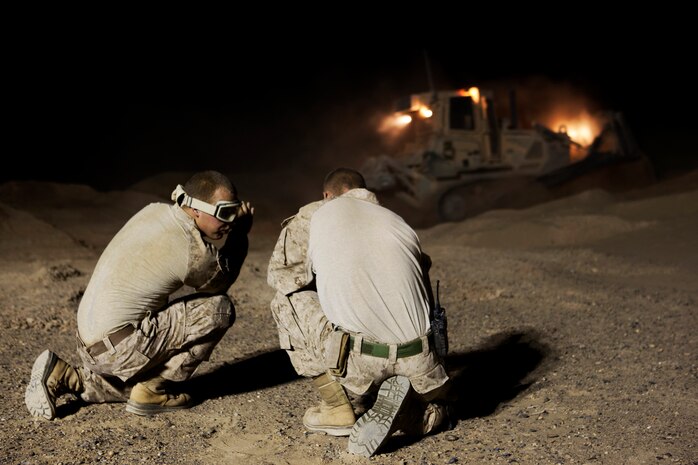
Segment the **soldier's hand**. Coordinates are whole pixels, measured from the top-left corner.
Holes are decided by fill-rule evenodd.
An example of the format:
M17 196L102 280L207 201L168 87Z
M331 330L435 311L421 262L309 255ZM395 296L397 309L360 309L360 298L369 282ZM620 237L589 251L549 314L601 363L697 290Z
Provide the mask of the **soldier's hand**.
M252 207L250 202L248 201L242 201L240 206L239 208L238 217L240 217L248 215L254 215L254 207Z
M238 215L232 224L232 229L240 233L247 234L251 229L253 221L254 208L249 201L242 201L238 211Z

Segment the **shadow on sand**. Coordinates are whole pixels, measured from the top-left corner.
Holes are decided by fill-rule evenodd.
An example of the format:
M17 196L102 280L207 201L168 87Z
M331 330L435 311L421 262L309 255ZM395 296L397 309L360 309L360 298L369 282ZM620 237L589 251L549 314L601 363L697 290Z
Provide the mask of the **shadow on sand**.
M451 395L455 400L455 412L459 420L485 416L493 413L499 405L516 397L537 380L540 375L533 372L551 355L551 350L534 331L529 332L501 333L491 337L477 350L462 354L455 353L448 356L446 362L452 381Z
M227 362L207 373L191 378L183 388L195 398L197 403L213 398L254 391L273 386L286 383L301 378L296 373L285 351L280 349L274 351L255 354L246 359L229 363Z
M451 422L490 415L502 404L515 398L531 386L545 370L539 369L551 354L551 349L543 343L535 331L499 333L491 337L482 344L480 348L470 352L449 354L446 359L446 364L451 380L449 395L453 402L454 417ZM418 441L422 438L399 435L390 439L381 453L390 452Z

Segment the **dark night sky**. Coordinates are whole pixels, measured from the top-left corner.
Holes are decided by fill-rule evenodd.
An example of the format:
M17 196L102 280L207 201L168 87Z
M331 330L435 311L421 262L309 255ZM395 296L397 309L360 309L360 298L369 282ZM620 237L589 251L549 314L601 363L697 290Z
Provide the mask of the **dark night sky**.
M3 158L12 161L16 168L3 170L0 180L35 179L85 183L101 189L123 188L147 176L166 171L209 169L238 172L318 165L347 165L367 154L374 140L370 118L402 95L429 90L423 47L387 45L333 47L290 45L255 50L238 45L182 52L149 47L137 53L98 49L50 47L19 57L13 71L12 102L11 144ZM674 61L640 47L599 47L605 43L599 40L593 53L544 46L489 48L426 47L436 88L454 88L500 83L521 85L543 81L552 88L569 87L605 108L624 111L643 149L661 160L665 170L696 166L695 156L686 149L693 122L688 122L695 102L688 76Z

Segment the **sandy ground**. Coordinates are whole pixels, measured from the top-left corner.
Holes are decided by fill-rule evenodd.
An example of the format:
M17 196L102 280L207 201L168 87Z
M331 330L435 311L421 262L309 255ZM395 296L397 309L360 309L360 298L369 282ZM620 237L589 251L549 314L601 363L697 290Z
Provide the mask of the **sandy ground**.
M85 186L25 182L0 184L0 464L329 464L633 464L698 464L698 174L693 173L648 187L619 194L592 188L568 197L524 209L490 211L459 223L444 224L417 231L434 262L432 277L441 281L441 297L449 318L451 349L447 364L458 395L456 428L418 440L395 436L380 454L368 460L346 453L347 439L306 433L300 421L305 409L319 400L309 381L296 376L278 342L268 304L274 292L266 284L266 266L279 229L278 220L310 198L283 192L283 204L260 187L259 176L232 176L243 196L254 202L258 213L251 237L251 250L240 278L229 291L238 311L235 324L189 385L199 403L190 410L143 418L125 412L123 404L81 405L75 402L63 404L55 421L34 420L22 402L34 358L47 347L74 364L78 359L74 349L75 312L100 252L128 217L149 202L164 200L176 183L187 179L182 174L166 173L126 191L102 193Z

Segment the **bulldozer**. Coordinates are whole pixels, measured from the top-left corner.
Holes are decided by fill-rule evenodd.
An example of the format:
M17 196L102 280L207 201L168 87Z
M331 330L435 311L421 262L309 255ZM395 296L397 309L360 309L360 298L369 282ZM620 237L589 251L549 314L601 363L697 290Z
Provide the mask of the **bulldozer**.
M394 112L386 121L384 131L391 136L390 152L365 160L362 169L369 189L391 200L392 207L411 214L418 224L459 221L504 203L503 198L513 199L520 189L534 185L542 192L563 192L557 187L600 167L638 159L642 156L622 114L608 111L598 116L603 128L588 146L575 141L563 125L554 130L536 122L529 128L519 127L515 91L510 91L509 118L501 118L495 111L495 102L491 92L482 92L476 87L465 89L427 92L411 95L398 101Z

